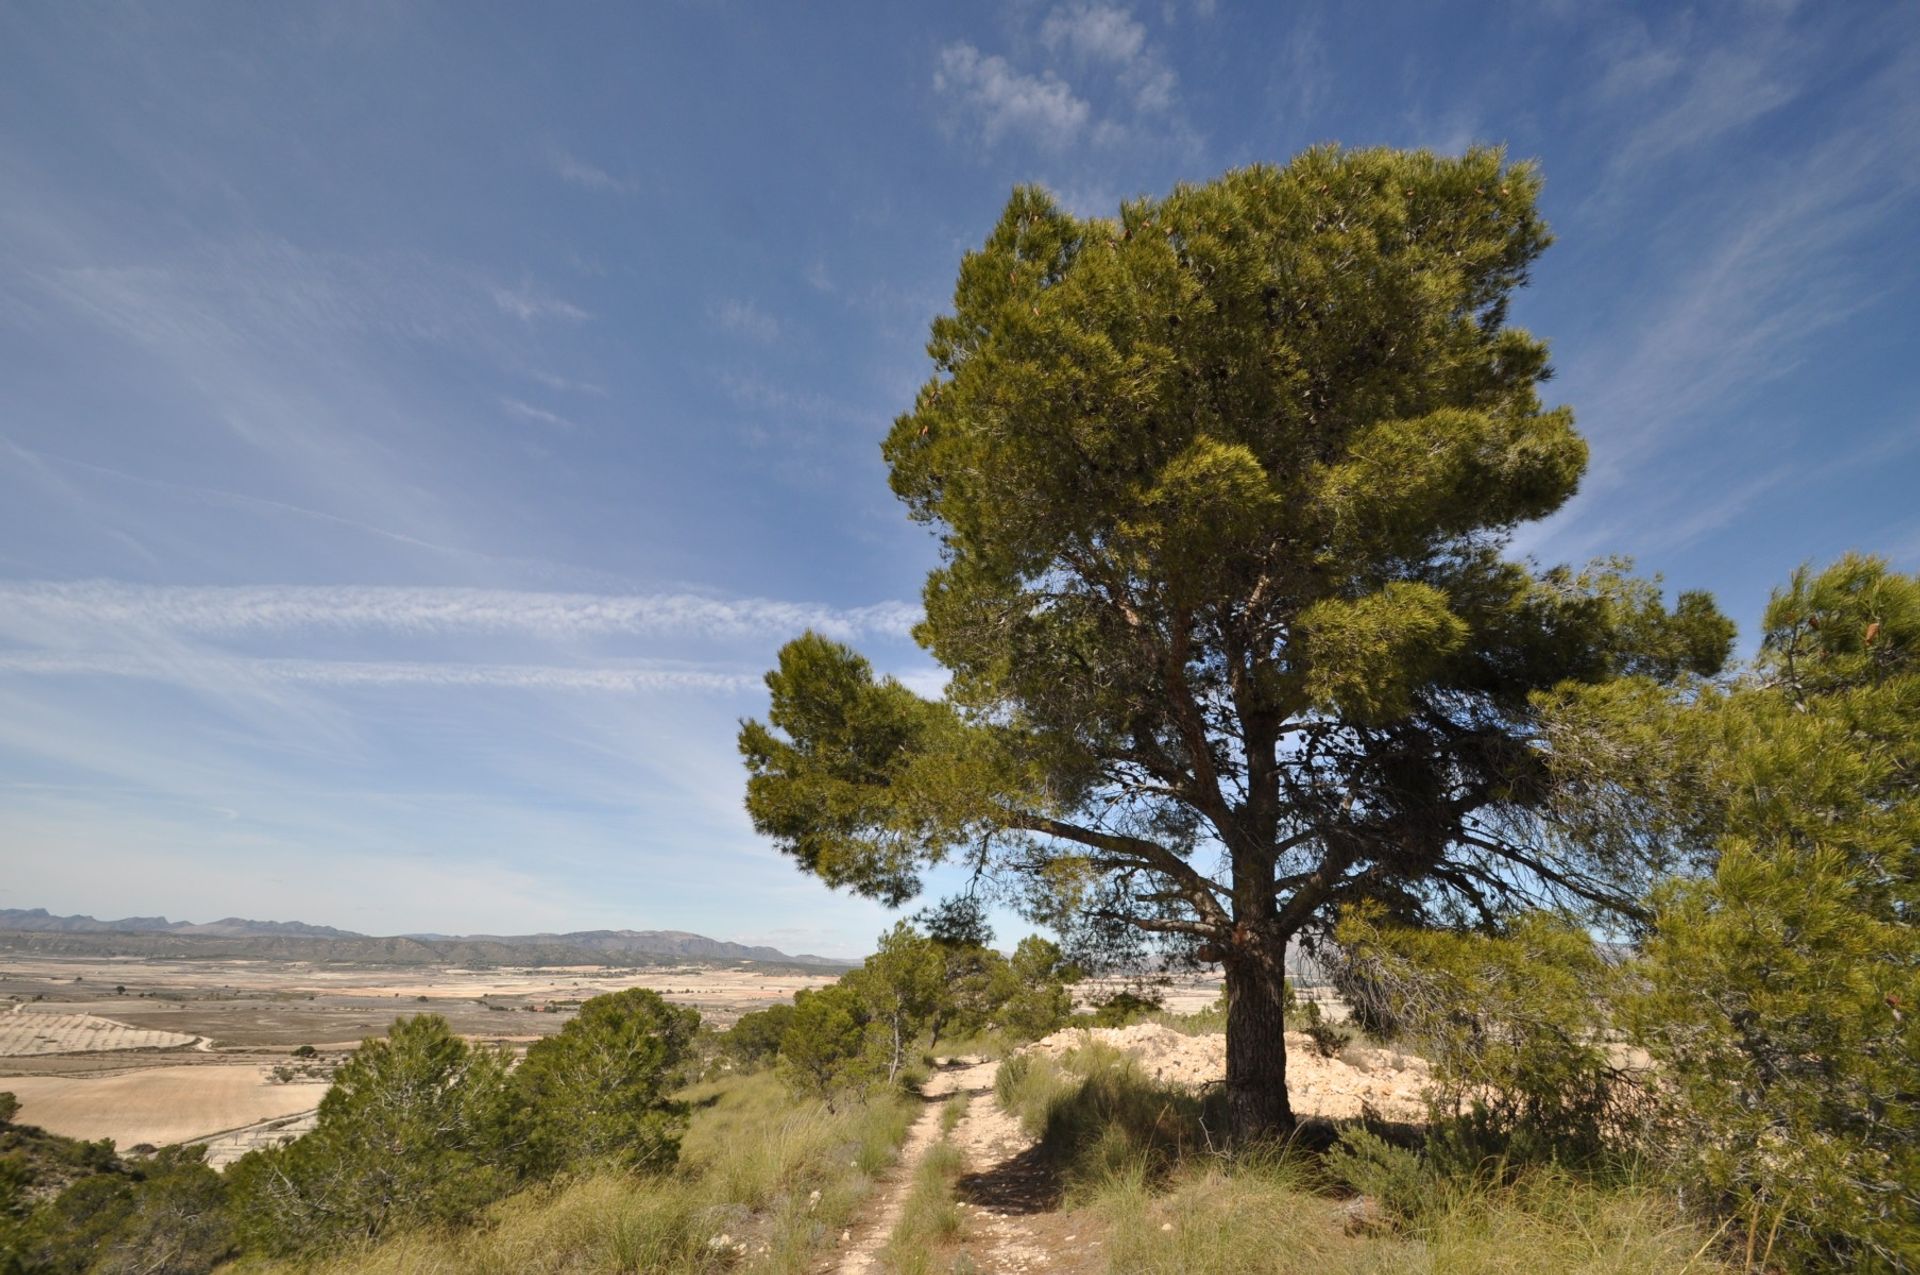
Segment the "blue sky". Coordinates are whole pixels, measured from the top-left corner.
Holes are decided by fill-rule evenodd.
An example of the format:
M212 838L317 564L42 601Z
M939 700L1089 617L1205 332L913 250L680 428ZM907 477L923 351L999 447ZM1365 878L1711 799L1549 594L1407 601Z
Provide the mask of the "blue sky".
M779 643L808 623L856 642L881 667L931 689L940 676L905 635L934 546L888 495L876 444L926 373L924 330L1014 182L1042 181L1081 213L1323 141L1441 148L1497 141L1545 166L1545 211L1559 236L1514 315L1554 345L1554 397L1573 406L1595 457L1581 495L1517 546L1547 562L1629 553L1675 587L1711 587L1750 636L1766 593L1795 563L1861 547L1920 569L1920 8L1910 3L1699 5L1050 4L983 5L6 5L0 25L0 907L308 919L374 932L673 927L833 954L865 951L886 914L805 879L750 832L733 736Z

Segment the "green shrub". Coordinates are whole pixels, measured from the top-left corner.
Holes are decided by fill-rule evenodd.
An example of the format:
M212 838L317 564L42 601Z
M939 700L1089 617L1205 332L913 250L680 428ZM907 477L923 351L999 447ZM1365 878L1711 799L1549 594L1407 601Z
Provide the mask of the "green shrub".
M885 1073L885 1061L869 1048L869 1015L859 996L839 983L816 989L804 990L795 996L795 1014L782 1039L778 1059L778 1074L796 1093L826 1101L830 1106L876 1083Z
M1079 1016L1086 1019L1086 1025L1102 1028L1118 1028L1140 1022L1161 1011L1164 1002L1155 994L1121 990L1094 1004L1091 1014Z
M1738 680L1673 696L1643 684L1557 693L1546 713L1565 826L1597 846L1658 841L1694 870L1654 893L1644 958L1633 963L1622 1018L1659 1073L1644 1152L1664 1165L1686 1200L1753 1234L1758 1251L1807 1270L1920 1270L1920 975L1920 668L1920 578L1892 573L1882 560L1851 554L1820 573L1803 568L1770 601L1759 657Z
M150 1159L113 1163L105 1170L79 1179L16 1221L0 1219L0 1271L57 1275L202 1275L231 1254L234 1246L225 1183L205 1164L203 1147L167 1147Z
M366 1041L339 1072L320 1106L315 1130L288 1145L249 1153L228 1170L240 1238L249 1247L276 1254L329 1249L375 1237L395 1227L464 1220L514 1185L507 1144L510 1057L505 1051L473 1047L452 1032L443 1017L423 1015L396 1021L386 1038Z
M1343 919L1337 932L1348 963L1366 970L1367 981L1384 995L1410 1043L1433 1063L1432 1119L1470 1163L1492 1155L1517 1164L1533 1160L1592 1164L1605 1156L1635 1116L1639 1094L1629 1075L1614 1065L1607 1046L1617 976L1583 928L1552 913L1521 914L1498 936L1385 927L1365 908L1355 908Z
M1000 1003L993 1016L1005 1033L1015 1041L1037 1040L1065 1026L1072 1016L1071 984L1078 981L1081 974L1066 959L1059 946L1038 936L1029 936L1020 942L1004 969L1005 985L1000 991Z
M743 1015L721 1038L721 1048L740 1068L751 1069L771 1064L778 1055L781 1044L796 1012L793 1005L776 1005L766 1009Z
M601 1160L629 1168L659 1168L673 1163L687 1114L684 1106L667 1095L688 1055L700 1018L694 1010L669 1005L655 992L637 988L591 998L561 1032L533 1044L513 1076L513 1093L519 1104L519 1151L529 1171L539 1177Z
M914 1115L910 1101L881 1091L869 1103L843 1103L837 1112L812 1099L797 1099L775 1077L762 1073L698 1085L677 1095L693 1112L674 1172L641 1178L625 1172L593 1171L531 1186L486 1208L471 1227L416 1229L366 1244L343 1245L319 1262L248 1268L302 1275L707 1275L746 1270L761 1275L808 1275L860 1206L875 1172L890 1162Z
M1317 1001L1308 1000L1300 1014L1301 1030L1308 1036L1314 1050L1320 1057L1330 1059L1338 1056L1355 1038L1352 1030L1331 1020Z
M1335 1144L1322 1154L1322 1165L1332 1179L1369 1198L1397 1218L1408 1221L1419 1220L1436 1201L1438 1178L1419 1153L1390 1143L1360 1126L1342 1129Z

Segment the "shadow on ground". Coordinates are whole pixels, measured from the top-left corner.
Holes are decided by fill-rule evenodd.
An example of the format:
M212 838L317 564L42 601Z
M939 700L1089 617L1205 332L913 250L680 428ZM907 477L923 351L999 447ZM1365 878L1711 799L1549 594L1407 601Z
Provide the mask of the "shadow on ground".
M1010 1215L1028 1215L1052 1211L1058 1207L1061 1195L1058 1173L1041 1146L1037 1144L983 1172L964 1174L956 1182L955 1192L958 1199L984 1209Z

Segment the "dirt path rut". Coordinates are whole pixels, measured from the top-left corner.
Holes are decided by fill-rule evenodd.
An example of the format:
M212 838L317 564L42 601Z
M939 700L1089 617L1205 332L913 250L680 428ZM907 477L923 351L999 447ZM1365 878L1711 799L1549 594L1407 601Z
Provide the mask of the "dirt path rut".
M925 1089L929 1105L913 1127L876 1208L827 1270L844 1275L878 1275L886 1269L879 1255L900 1219L920 1160L941 1139L940 1114L947 1097L965 1093L970 1099L965 1116L949 1136L967 1164L953 1191L965 1220L961 1238L934 1263L934 1270L967 1269L983 1275L1024 1275L1045 1270L1073 1275L1106 1270L1100 1237L1088 1232L1091 1219L1061 1213L1059 1179L1015 1117L1000 1109L992 1094L999 1063L956 1059L936 1073Z
M990 1103L998 1062L968 1058L951 1060L936 1071L922 1090L927 1106L910 1129L895 1166L883 1184L880 1204L850 1231L850 1239L828 1269L841 1275L875 1275L883 1269L877 1256L900 1219L912 1187L915 1170L925 1153L941 1139L941 1110L948 1097L965 1093L970 1099L969 1111Z

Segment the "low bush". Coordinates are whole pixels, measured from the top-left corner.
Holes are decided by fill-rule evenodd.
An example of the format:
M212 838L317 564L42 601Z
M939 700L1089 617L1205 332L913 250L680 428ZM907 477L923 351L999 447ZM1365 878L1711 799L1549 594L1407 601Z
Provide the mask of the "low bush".
M1392 1144L1365 1128L1356 1126L1341 1130L1336 1142L1322 1154L1322 1168L1332 1181L1374 1201L1391 1216L1406 1221L1418 1220L1437 1197L1439 1185L1435 1172L1417 1151Z
M1522 914L1497 935L1465 934L1384 926L1364 908L1344 916L1337 932L1347 960L1388 1003L1391 1018L1433 1066L1432 1108L1435 1126L1458 1144L1468 1161L1495 1156L1516 1164L1533 1161L1597 1165L1624 1141L1642 1106L1634 1077L1616 1065L1609 1049L1612 997L1621 974L1607 963L1588 933L1565 918L1549 913Z
M31 1272L38 1275L199 1275L230 1255L234 1248L225 1183L205 1162L203 1148L175 1146L146 1159L110 1159L30 1209L27 1193L44 1167L16 1150L0 1160L0 1273ZM37 1130L24 1130L48 1144L65 1141Z
M1117 1177L1136 1176L1147 1182L1160 1179L1179 1161L1215 1150L1224 1119L1209 1102L1186 1091L1156 1084L1143 1076L1129 1054L1091 1040L1057 1062L1043 1056L1023 1055L1004 1063L996 1080L996 1100L1040 1140L1044 1154L1059 1166L1069 1193L1082 1195Z
M1123 989L1094 1004L1090 1012L1073 1015L1071 1022L1076 1025L1104 1028L1114 1028L1128 1026L1148 1019L1162 1011L1164 1002L1153 992L1137 993Z
M1339 1056L1354 1040L1354 1030L1331 1020L1318 1001L1308 1000L1300 1013L1301 1029L1309 1038L1312 1048L1320 1057L1329 1059Z

